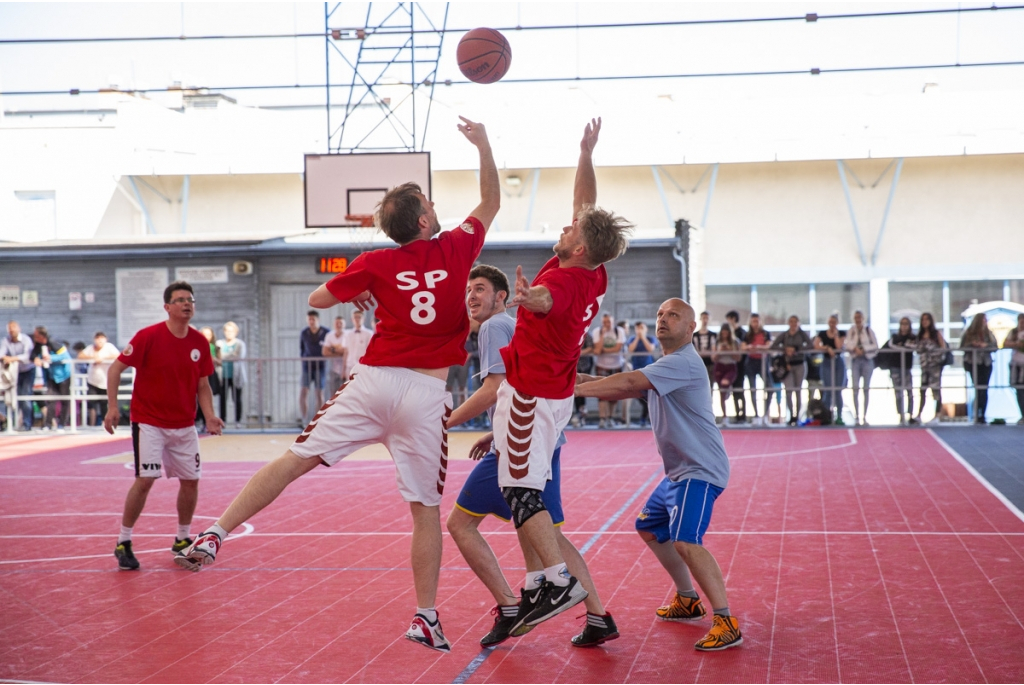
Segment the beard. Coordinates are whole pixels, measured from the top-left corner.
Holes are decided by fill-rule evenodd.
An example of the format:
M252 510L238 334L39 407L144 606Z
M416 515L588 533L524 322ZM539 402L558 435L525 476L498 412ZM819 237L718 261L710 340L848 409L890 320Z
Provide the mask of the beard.
M431 227L431 235L434 236L440 233L441 229L441 226L435 215L433 219Z
M572 255L572 253L575 248L573 245L563 244L561 240L552 248L557 258L561 261L567 261Z

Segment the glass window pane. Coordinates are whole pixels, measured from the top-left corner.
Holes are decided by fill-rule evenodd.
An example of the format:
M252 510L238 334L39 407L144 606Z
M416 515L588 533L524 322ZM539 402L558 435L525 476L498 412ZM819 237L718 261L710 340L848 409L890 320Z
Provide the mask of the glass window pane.
M1024 304L1024 280L1018 280L1009 280L1010 291L1009 296L1009 301L1019 304Z
M809 285L758 285L758 307L763 325L786 324L789 317L794 314L799 317L802 327L809 324Z
M942 321L942 282L891 282L889 286L890 308L890 322L897 324L903 316L909 317L912 323L916 327L922 312L930 312L939 325Z
M709 313L711 324L720 325L725 322L726 313L734 310L738 312L741 324L745 326L750 314L751 286L706 286L706 308Z
M816 284L816 315L817 323L821 326L826 324L829 316L834 313L838 314L840 324L852 324L852 313L856 310L862 310L867 318L869 314L869 287L867 283L854 283L850 284Z
M981 281L950 281L950 321L962 321L961 313L973 304L1003 299L1003 280L985 280Z

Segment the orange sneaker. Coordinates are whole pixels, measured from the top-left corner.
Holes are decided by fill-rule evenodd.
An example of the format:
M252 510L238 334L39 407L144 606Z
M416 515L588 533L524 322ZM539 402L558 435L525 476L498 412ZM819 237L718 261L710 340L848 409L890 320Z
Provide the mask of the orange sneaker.
M742 641L742 635L738 626L738 620L733 616L714 615L713 619L714 623L707 635L702 638L695 644L695 648L700 651L719 651L740 645Z
M656 614L660 620L677 622L692 621L700 620L706 615L706 611L699 598L691 598L683 596L677 592L670 604L660 607L656 610Z

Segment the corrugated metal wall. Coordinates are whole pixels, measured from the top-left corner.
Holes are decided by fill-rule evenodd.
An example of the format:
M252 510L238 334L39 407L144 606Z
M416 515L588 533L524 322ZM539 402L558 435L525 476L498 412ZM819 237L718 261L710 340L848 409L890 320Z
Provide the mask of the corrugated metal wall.
M312 290L325 280L315 272L315 254L296 254L259 257L240 255L217 257L202 256L177 258L119 257L92 259L43 260L36 262L0 260L0 285L14 285L39 292L39 307L0 310L2 320L16 319L27 332L37 325L46 325L55 339L89 342L96 330L103 330L111 340L116 340L115 269L168 267L170 280L174 278L174 267L227 266L230 280L225 284L201 284L194 286L197 302L194 326L211 326L220 338L222 325L231 319L240 326L240 336L249 345L249 357L271 355L271 332L276 325L288 325L278 318L293 320L297 331L305 325L305 311L272 312L270 293L275 284L304 284ZM680 269L669 248L636 247L608 266L610 285L604 306L617 319L652 321L659 303L680 293ZM479 261L499 267L513 279L518 264L531 279L552 254L548 249L485 249ZM69 292L94 293L94 303L82 302L82 310L70 311L68 301ZM231 264L241 258L255 263L254 275L242 276L231 273Z

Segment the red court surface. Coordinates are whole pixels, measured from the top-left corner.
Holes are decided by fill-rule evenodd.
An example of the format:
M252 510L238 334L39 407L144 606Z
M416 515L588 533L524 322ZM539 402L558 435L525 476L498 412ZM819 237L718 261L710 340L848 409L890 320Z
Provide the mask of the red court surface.
M492 601L446 536L438 608L454 651L444 656L402 639L415 605L408 557L410 518L396 491L390 462L354 462L316 471L292 485L279 500L251 521L251 532L226 543L215 565L197 574L180 571L171 562L176 486L158 482L135 534L142 571L118 572L112 555L119 514L132 474L120 464L82 464L88 458L125 451L128 441L71 447L67 440L18 458L15 443L0 443L8 458L0 460L0 592L0 679L56 682L753 682L1022 682L1024 674L1024 524L925 430L804 430L727 431L726 444L733 463L732 481L717 503L706 543L726 572L732 612L739 617L745 644L723 653L699 654L691 646L711 624L659 623L652 612L672 594L670 582L633 530L633 519L662 472L649 431L575 432L563 452L563 495L569 535L584 551L603 600L618 622L622 637L596 650L573 649L568 639L583 626L575 609L492 651L481 651L477 641L490 627ZM206 463L195 530L219 514L260 463ZM483 527L516 588L524 572L512 528L491 519ZM441 515L447 515L472 462L453 460Z

